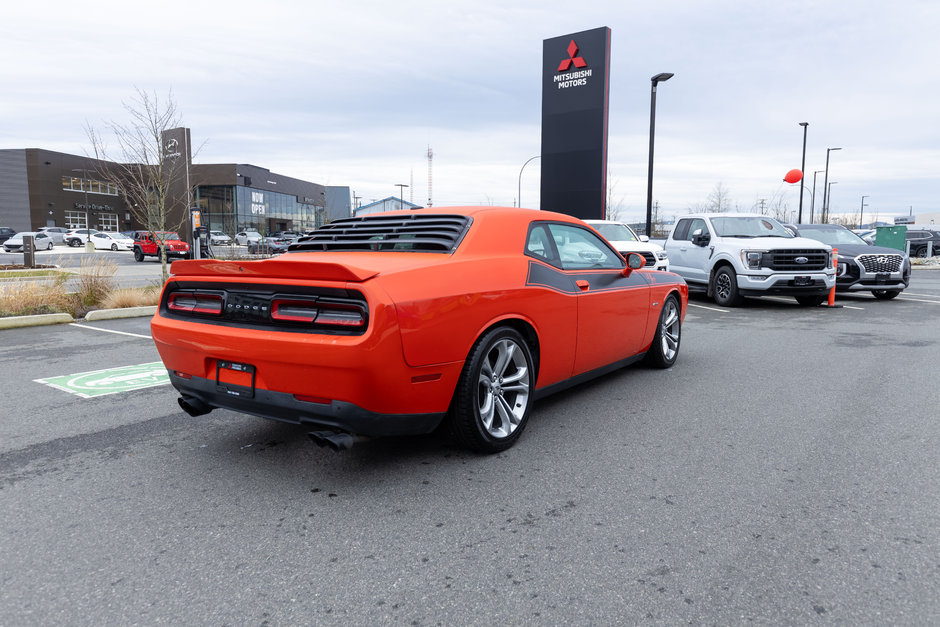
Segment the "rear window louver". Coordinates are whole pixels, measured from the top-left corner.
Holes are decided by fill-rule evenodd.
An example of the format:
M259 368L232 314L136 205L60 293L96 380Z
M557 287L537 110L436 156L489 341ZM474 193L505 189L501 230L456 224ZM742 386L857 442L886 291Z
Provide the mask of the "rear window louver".
M422 214L418 215L370 216L338 219L299 239L289 247L289 252L332 251L387 251L452 253L457 247L469 228L471 221L469 216Z

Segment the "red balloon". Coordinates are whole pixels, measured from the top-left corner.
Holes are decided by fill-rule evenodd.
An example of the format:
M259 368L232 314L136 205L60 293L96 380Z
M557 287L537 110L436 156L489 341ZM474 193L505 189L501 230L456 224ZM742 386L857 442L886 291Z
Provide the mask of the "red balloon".
M802 171L799 169L793 169L788 172L784 178L784 181L788 183L797 183L802 179L803 175Z

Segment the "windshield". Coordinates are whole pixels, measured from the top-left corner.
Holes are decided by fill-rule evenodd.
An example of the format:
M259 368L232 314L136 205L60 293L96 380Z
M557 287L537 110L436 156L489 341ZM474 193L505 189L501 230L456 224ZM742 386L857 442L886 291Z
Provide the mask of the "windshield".
M178 234L174 232L164 232L161 237L165 240L179 240L180 238ZM158 239L161 235L157 234Z
M841 244L852 245L863 245L867 246L867 243L856 234L844 228L836 228L814 229L807 228L800 230L800 236L805 237L833 246Z
M716 231L717 235L725 237L742 237L746 238L761 237L773 237L790 238L794 236L778 222L772 218L761 216L738 216L736 217L715 217L711 219Z
M603 236L609 241L639 241L634 232L627 226L623 224L596 224L590 224Z

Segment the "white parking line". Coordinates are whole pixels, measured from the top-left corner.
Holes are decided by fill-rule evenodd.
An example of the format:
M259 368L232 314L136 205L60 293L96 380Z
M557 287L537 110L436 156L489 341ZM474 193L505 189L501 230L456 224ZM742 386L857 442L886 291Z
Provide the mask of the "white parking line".
M688 303L688 306L693 307L724 313L728 313L731 311L712 307L700 305L693 303Z
M857 310L864 311L864 308L860 307L856 307L847 305L842 305L843 308L852 309Z
M940 295L930 294L911 293L906 291L902 293L905 296L918 296L930 298L935 298L940 299Z
M134 337L146 339L152 339L152 336L107 329L100 328L83 324L74 323L70 323L70 326L110 333L119 334Z
M940 300L929 300L913 298L903 297L899 297L895 299L897 300L919 302L920 302L940 305Z

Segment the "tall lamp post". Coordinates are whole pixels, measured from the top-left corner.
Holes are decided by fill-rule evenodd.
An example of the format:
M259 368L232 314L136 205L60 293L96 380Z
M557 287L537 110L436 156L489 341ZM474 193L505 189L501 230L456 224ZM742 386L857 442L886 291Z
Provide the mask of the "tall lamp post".
M653 177L654 149L655 123L656 95L658 83L667 81L674 76L674 73L660 73L651 77L651 97L650 120L649 149L648 184L647 212L646 217L646 235L652 238L652 199Z
M805 174L806 143L807 139L807 134L808 122L800 122L799 125L803 127L804 132L803 137L802 162L801 163L801 173ZM797 224L802 224L803 196L803 185L801 185L800 192L800 200Z
M814 210L816 185L816 181L818 173L822 173L824 171L814 171L813 187L813 191L811 200L810 221L811 225L814 221Z
M829 206L831 203L831 186L839 182L833 181L834 182L829 182L824 191L829 193L824 195L828 196L827 197L825 208L825 218L824 223L828 223L829 213Z
M866 206L865 199L871 196L867 195L863 195L861 198L860 214L858 228L862 229L864 207Z
M840 146L835 148L827 148L827 152L824 182L824 194L822 210L822 222L826 223L828 219L828 180L829 158L831 151L839 150L843 149Z
M72 172L81 172L83 175L82 182L82 186L84 194L84 199L86 223L86 252L90 252L93 251L90 240L90 214L88 202L88 190L89 182L87 176L88 172L97 173L94 169L90 170L86 168L73 168Z
M409 187L409 185L407 184L396 184L394 185L400 188L400 209L404 209L403 190L405 188Z
M530 162L535 159L540 158L541 155L537 155L532 157L531 157L523 163L522 168L520 169L518 185L517 206L520 207L522 206L521 199L521 180L523 171L526 165Z

